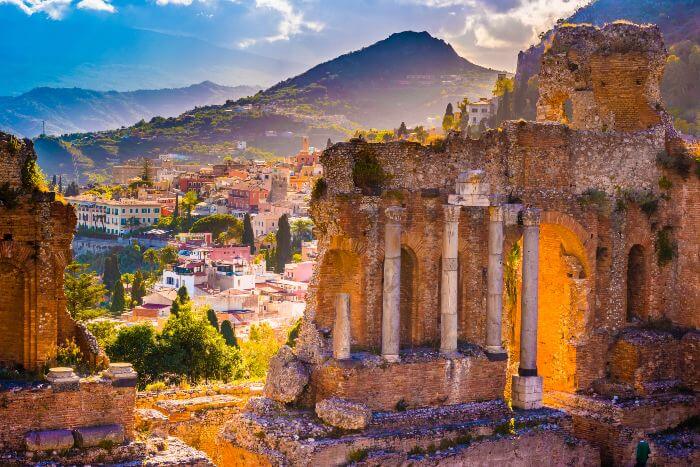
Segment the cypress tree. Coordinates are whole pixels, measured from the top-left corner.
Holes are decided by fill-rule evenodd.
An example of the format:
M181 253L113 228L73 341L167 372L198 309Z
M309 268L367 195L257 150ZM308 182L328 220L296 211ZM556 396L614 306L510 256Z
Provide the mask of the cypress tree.
M238 347L238 343L235 334L235 329L229 320L224 320L221 325L221 334L228 346Z
M122 314L126 307L125 304L125 299L124 288L121 280L116 280L112 293L112 300L110 306L110 312L115 315Z
M146 294L146 288L141 271L137 270L134 275L134 279L132 284L131 295L131 300L137 304L142 304L143 298Z
M115 285L121 278L121 274L119 268L119 262L118 258L115 254L111 254L105 258L103 276L102 280L107 290L111 291L114 289Z
M255 239L252 224L251 218L249 213L246 213L244 217L244 221L242 239L242 243L250 247L251 254L255 252Z
M330 138L327 139L326 148L327 148L331 147L333 144Z
M177 316L179 315L180 307L180 303L178 299L176 298L173 302L171 306L171 310L170 311L172 315Z
M218 331L219 329L218 319L215 311L211 308L210 307L207 311L207 318L210 324Z
M280 273L284 272L284 266L291 261L292 256L291 233L290 225L288 220L288 216L285 214L280 217L278 224L278 229L276 235L276 265L275 272Z
M183 285L178 289L177 294L177 301L181 302L180 303L180 304L184 304L188 302L189 301L189 297L187 289L185 285Z
M454 116L452 104L448 103L442 123L442 127L445 132L448 132L454 125Z

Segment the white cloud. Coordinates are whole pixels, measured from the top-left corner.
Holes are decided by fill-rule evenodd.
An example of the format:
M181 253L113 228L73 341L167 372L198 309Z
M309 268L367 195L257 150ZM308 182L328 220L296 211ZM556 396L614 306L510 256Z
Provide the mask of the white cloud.
M50 19L59 20L63 18L70 5L72 0L0 0L0 4L6 4L15 5L28 15L32 15L36 13L45 13Z
M324 30L324 24L319 22L306 20L303 13L294 7L289 0L255 0L255 7L275 11L282 17L277 26L277 33L258 39L245 39L239 42L239 46L244 48L253 45L261 40L268 42L274 42L288 40L293 36L301 33L305 31L318 32Z
M188 6L192 4L194 0L156 0L156 4L160 6L169 5L169 4L176 5Z
M81 0L77 5L77 9L84 9L88 10L101 11L111 13L115 13L116 9L113 5L109 3L109 0Z
M588 0L522 0L518 3L507 0L492 2L480 0L476 6L467 14L462 31L451 36L457 37L472 33L477 47L493 49L521 48L536 41L539 32L549 29L557 19L571 15L578 7L588 3ZM486 11L494 7L502 8L502 12ZM449 0L431 0L436 2Z

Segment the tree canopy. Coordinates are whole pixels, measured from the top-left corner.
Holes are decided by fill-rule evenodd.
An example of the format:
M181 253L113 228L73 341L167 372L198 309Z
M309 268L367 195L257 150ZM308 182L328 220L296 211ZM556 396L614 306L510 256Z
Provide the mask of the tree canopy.
M104 309L100 309L100 305L104 300L107 290L100 280L96 273L88 270L88 265L75 262L71 262L66 268L64 278L64 293L66 297L66 306L69 313L75 320L84 320L92 318L104 313Z

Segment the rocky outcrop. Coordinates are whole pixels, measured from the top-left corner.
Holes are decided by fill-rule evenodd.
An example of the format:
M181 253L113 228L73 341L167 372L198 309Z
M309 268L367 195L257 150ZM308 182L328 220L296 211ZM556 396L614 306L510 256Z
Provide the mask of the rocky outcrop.
M283 346L275 357L270 361L269 371L264 391L265 396L282 403L290 403L295 401L302 393L309 381L310 373L308 367L295 356L291 348L287 346Z
M348 430L357 430L366 428L370 422L372 417L372 411L364 404L347 401L339 398L331 398L320 401L316 404L315 411L317 416L326 423L335 427Z

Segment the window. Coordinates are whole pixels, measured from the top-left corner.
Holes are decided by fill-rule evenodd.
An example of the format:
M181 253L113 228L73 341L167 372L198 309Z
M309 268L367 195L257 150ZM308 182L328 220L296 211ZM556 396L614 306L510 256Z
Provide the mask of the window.
M476 108L472 108L472 113L478 113L478 109Z
M477 122L477 118L475 117L473 117L472 120L473 123L476 123Z
M126 211L125 207L124 209L123 207L121 211L123 212L121 213L123 213L127 212Z
M141 212L144 213L148 212L147 211L147 209L146 208L142 208Z
M121 220L121 225L126 225L126 220L127 219L123 218Z
M159 213L160 209L158 208L154 208L154 213Z

